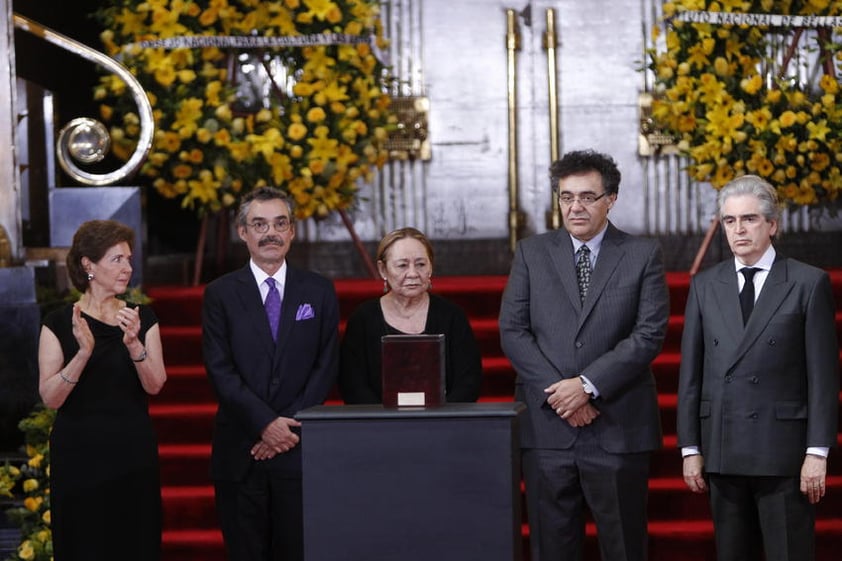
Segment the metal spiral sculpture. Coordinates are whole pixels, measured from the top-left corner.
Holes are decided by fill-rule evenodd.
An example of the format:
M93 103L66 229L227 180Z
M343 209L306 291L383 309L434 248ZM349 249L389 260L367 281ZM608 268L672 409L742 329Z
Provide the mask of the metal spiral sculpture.
M88 172L78 167L74 161L88 164L100 161L105 157L110 146L110 137L106 128L100 122L90 118L80 118L74 119L61 129L57 141L57 154L59 163L63 170L75 180L83 184L95 186L112 185L135 173L145 161L151 147L154 128L152 108L143 88L134 76L123 66L108 56L77 41L54 31L18 14L14 14L14 23L15 27L45 40L85 59L102 66L122 79L127 85L137 106L141 130L136 148L130 158L118 169L109 173L97 174Z

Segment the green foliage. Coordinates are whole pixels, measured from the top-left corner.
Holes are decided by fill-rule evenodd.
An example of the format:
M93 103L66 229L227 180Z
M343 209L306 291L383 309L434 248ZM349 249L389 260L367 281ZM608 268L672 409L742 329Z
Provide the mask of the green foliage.
M18 466L12 465L7 461L0 469L0 497L12 499L12 507L6 510L7 517L20 528L21 542L16 550L6 561L52 561L53 554L50 524L51 519L50 506L49 473L49 436L55 417L55 411L39 404L29 416L20 421L18 426L25 436L26 460Z

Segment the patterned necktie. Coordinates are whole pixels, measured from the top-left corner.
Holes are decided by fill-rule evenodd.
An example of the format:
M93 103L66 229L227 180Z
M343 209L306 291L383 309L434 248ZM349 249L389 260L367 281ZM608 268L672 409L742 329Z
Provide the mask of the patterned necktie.
M743 320L744 325L746 325L753 309L755 300L755 289L753 281L753 276L761 269L750 267L746 267L739 270L744 275L745 281L743 288L739 295L740 302Z
M277 335L281 309L281 301L279 292L275 281L271 276L265 281L269 288L264 304L269 324L273 339L277 340Z
M584 243L577 252L577 261L576 268L580 300L583 303L587 294L589 286L591 273L590 250Z

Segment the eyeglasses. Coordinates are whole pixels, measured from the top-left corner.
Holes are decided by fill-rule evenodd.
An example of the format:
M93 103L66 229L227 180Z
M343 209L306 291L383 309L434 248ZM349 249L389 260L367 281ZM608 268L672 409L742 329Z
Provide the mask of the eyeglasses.
M290 229L291 223L289 219L283 218L271 223L275 231L281 233L288 231ZM246 225L252 228L256 232L261 234L269 232L270 223L263 221L253 221L251 224L247 223Z
M607 192L597 195L597 194L588 192L577 195L567 192L561 192L559 195L559 201L565 205L571 205L577 201L586 206L590 206L607 195Z

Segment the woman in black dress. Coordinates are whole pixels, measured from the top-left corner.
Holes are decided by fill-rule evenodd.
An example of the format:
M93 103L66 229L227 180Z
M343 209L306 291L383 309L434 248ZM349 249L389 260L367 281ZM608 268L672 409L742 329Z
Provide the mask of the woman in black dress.
M381 240L377 252L377 265L384 284L384 293L381 297L364 302L349 316L341 346L339 388L344 401L350 404L371 404L382 403L381 367L381 336L389 334L445 334L445 397L447 402L474 402L479 398L482 380L481 354L469 321L460 307L440 296L430 293L433 264L433 248L427 237L418 229L407 227L390 232Z
M144 561L160 560L161 538L161 500L156 437L148 413L147 394L158 394L166 380L160 334L156 316L150 308L130 305L116 297L126 291L132 274L133 230L114 220L93 220L80 225L67 257L68 272L73 285L83 294L78 301L49 314L43 322L39 345L40 395L47 406L58 410L50 438L50 479L51 521L55 561L110 561L114 559Z

